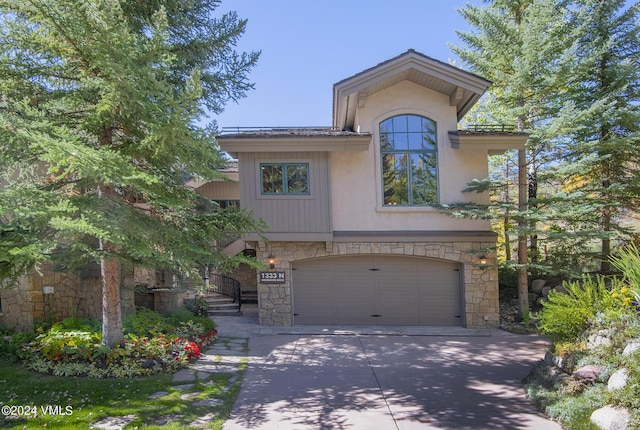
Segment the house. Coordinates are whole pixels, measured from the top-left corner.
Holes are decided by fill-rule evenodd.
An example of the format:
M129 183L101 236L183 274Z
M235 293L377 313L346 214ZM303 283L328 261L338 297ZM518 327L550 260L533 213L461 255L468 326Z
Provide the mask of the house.
M261 129L236 129L219 137L220 147L238 160L237 181L204 184L201 193L218 202L239 200L240 207L248 209L270 226L264 237L254 234L235 242L236 251L254 252L257 258L266 262L269 268L256 277L260 325L278 326L305 324L346 324L463 326L473 328L496 327L499 321L498 272L491 265L496 238L487 220L454 219L434 205L468 201L487 202L488 195L467 195L461 191L475 178L485 178L488 173L487 156L513 148L523 149L527 136L521 133L458 130L458 124L489 87L490 81L411 50L337 83L333 86L333 124L329 128Z
M461 326L474 328L495 327L499 321L497 270L491 266L496 238L487 221L454 219L435 206L474 199L486 203L488 195L467 195L462 191L472 179L488 176L487 156L513 148L523 149L527 135L487 129L482 131L458 130L458 124L491 84L488 80L411 50L333 85L333 123L330 128L240 129L219 136L219 146L238 160L222 172L228 180L204 183L194 179L187 184L222 207L237 206L248 209L270 226L264 235L255 234L220 244L228 254L245 253L265 262L268 268L260 273L243 265L233 276L245 291L257 291L260 324L272 326L307 324L336 324ZM94 265L74 274L48 268L26 275L16 288L0 289L0 325L28 330L36 319L57 319L72 315L101 316L99 271ZM136 269L125 275L121 296L124 315L134 311L136 288L155 288L151 301L155 309L176 308L180 297L171 288L172 282L151 271Z

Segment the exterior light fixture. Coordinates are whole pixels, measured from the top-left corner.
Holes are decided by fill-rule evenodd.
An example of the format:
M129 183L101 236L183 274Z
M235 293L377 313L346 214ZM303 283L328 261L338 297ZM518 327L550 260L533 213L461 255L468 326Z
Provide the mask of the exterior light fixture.
M479 258L479 263L482 265L486 265L487 263L487 258L485 254L481 254Z
M271 253L270 253L267 258L267 260L268 266L270 270L274 270L275 268L275 264L276 260L273 254Z

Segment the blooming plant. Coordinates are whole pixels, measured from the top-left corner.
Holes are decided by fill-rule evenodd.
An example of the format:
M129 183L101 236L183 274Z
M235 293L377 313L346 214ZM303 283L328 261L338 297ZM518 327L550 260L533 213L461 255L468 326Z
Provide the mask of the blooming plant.
M108 377L131 377L161 373L172 373L201 356L201 349L215 339L217 333L210 320L201 322L188 320L178 322L179 329L170 334L157 332L153 335L138 336L132 333L127 334L124 340L111 349L101 343L101 336L99 332L72 330L66 331L55 325L52 329L37 336L35 340L24 348L29 360L25 360L27 367L37 371L65 376L84 376L101 378ZM164 328L176 325L176 321L165 323L163 317L152 317ZM143 316L147 321L151 317L146 311Z
M623 310L630 309L640 313L640 293L637 292L626 286L616 289L612 290L611 296L615 303L619 305Z

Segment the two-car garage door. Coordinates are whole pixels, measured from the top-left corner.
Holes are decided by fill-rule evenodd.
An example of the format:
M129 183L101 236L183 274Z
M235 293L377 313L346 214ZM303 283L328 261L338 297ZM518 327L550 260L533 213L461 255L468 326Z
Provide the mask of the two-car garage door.
M377 325L418 325L457 326L462 325L461 310L460 274L459 264L413 257L376 255L335 257L300 261L293 264L292 280L293 288L294 324L354 324Z

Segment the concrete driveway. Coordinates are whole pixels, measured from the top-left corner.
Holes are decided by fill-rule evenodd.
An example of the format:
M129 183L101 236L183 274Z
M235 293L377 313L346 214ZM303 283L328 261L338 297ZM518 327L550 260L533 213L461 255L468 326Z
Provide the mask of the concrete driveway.
M456 330L455 335L313 334L295 334L251 335L249 343L249 363L240 394L229 418L223 426L223 430L254 429L484 429L561 429L559 425L546 419L525 396L521 381L528 373L532 364L544 356L547 342L537 336L519 336L496 330L480 334ZM224 327L219 327L224 336Z

